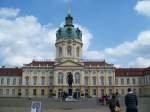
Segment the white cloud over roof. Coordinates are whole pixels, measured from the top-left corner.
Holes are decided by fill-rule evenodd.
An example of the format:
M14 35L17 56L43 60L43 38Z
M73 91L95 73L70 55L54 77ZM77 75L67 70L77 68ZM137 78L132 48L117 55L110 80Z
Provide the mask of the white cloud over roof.
M16 17L20 11L20 9L6 8L0 8L0 19L1 17L5 18L12 17Z
M39 59L43 58L54 59L55 57L55 42L56 36L55 36L57 28L56 26L50 25L49 26L50 23L46 25L42 25L38 20L38 18L32 15L27 16L23 16L19 15L19 9L13 9L3 8L3 15L1 12L1 8L0 10L0 14L4 16L0 16L0 64L3 65L19 66L28 63L33 59ZM150 65L150 51L149 53L150 45L150 30L140 32L137 36L137 38L133 41L127 41L119 44L114 47L110 48L106 48L102 50L90 50L91 40L93 36L88 29L80 25L76 24L75 26L80 28L82 32L83 36L83 54L84 58L89 59L98 59L102 60L105 59L111 63L115 64L117 66L124 66L141 67L145 67ZM14 14L12 13L14 10ZM13 17L13 19L10 18Z
M146 16L150 17L150 0L140 0L142 1L138 1L134 8L138 13Z

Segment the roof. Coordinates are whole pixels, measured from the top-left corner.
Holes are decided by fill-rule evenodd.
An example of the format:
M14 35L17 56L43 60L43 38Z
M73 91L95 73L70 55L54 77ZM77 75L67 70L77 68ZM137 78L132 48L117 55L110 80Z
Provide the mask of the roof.
M22 68L0 68L0 76L22 76Z
M109 64L105 62L105 60L101 61L84 61L84 65L87 66L99 66L112 65L113 67L113 64Z
M117 68L115 71L115 75L118 76L123 77L128 76L126 77L133 76L144 76L144 68Z
M59 28L56 33L56 35L57 39L56 37L57 40L60 39L64 38L75 39L73 38L77 39L82 40L82 33L79 28L75 28L73 24L73 17L71 15L67 15L65 22L65 23L64 27Z
M144 70L144 74L146 75L150 75L150 66Z
M36 61L34 59L31 63L27 64L24 65L26 66L53 66L54 65L54 61Z

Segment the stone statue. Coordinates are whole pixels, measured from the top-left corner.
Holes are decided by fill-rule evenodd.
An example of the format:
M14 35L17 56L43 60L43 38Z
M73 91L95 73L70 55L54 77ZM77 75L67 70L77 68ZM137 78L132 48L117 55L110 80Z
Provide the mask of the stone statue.
M69 72L67 78L68 83L69 87L72 87L73 80L73 76L71 72Z

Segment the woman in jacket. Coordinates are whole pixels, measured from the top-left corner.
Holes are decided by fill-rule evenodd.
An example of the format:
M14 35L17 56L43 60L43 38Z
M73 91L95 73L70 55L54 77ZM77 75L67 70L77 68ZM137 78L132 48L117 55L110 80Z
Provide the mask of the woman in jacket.
M118 99L117 99L115 94L112 94L112 97L109 103L110 112L115 112L120 111L116 109L118 108L119 109L120 108L120 104Z

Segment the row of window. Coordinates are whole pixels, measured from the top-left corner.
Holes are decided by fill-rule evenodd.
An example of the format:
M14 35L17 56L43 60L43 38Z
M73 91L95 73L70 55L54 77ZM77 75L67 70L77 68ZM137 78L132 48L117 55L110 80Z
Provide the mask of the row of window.
M19 79L17 78L0 78L0 85L17 85L17 81L20 85L21 84L21 80L20 78L18 82L17 80Z
M20 95L17 93L22 93L20 92L19 92L14 89L6 89L4 92L4 89L0 89L0 96L6 95L9 96L11 95L12 96ZM37 95L37 89L33 89L32 93L34 97L35 96ZM44 96L45 94L45 90L43 89L41 89L41 96ZM25 89L25 95L28 96L29 94L29 89Z
M104 76L101 76L100 79L100 85L105 85L105 81ZM113 84L113 80L111 76L109 77L108 77L107 81L108 79L108 85L112 85ZM96 85L97 84L97 80L96 77L92 77L92 85ZM89 85L89 77L85 77L84 80L85 82L84 83L85 85Z
M118 85L119 83L120 80L120 83L122 85L126 84L129 85L131 84L136 85L137 83L137 79L135 78L122 78L119 80L117 77L115 80L115 84ZM142 83L142 79L140 78L138 78L138 83L141 84Z
M30 73L37 74L44 74L42 75L46 74L50 74L54 73L48 70L28 70L27 72L26 70L26 74L32 74Z
M25 79L25 85L29 85L30 80L32 80L32 85L37 85L39 80L38 80L37 76L33 76L32 79L29 79L29 76L26 76ZM46 84L46 78L43 76L42 76L40 81L41 83L39 84L44 85ZM53 83L53 77L49 77L49 85L52 85Z
M85 74L89 74L93 73L91 74L96 75L98 73L103 74L107 74L112 75L113 71L111 70L106 70L94 71L87 70L86 69Z
M144 83L146 84L150 84L150 75L146 76L145 77Z
M33 89L32 91L32 95L35 96L37 96L37 89ZM25 96L29 96L29 89L25 89ZM45 90L43 89L41 89L41 94L39 95L44 96L45 94Z
M71 46L67 46L67 50L66 48L67 52L68 57L69 56L72 56L73 52L72 54L73 50L72 52L72 47ZM61 57L63 52L63 51L62 47L59 47L58 56ZM79 57L80 57L80 47L77 47L76 50L76 56Z
M16 90L14 89L6 89L4 92L4 89L0 89L0 96L6 95L9 96L10 95L15 96L16 94ZM17 90L17 92L18 92L18 91Z
M58 73L58 79L57 77L58 81L57 80L58 84L64 84L64 74L61 72ZM80 73L76 72L78 73L75 73L74 84L80 84ZM66 79L66 84L68 80L69 79Z

